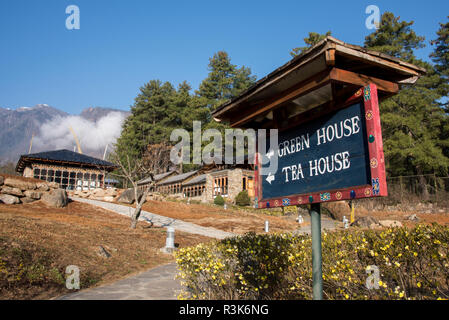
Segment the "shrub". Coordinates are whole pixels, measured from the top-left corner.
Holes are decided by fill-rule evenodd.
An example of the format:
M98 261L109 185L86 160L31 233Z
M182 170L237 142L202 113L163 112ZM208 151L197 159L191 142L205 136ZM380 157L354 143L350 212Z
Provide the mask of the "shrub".
M221 195L217 195L214 199L214 204L216 205L223 206L225 202L222 196Z
M401 228L392 228L381 231L362 231L324 233L322 238L323 284L324 297L328 299L426 299L449 298L449 228L437 225L429 226L419 225L413 229ZM179 250L176 255L178 265L180 272L179 276L187 289L179 298L207 299L312 299L312 276L311 237L306 235L294 236L290 234L268 234L258 235L251 233L246 235ZM370 275L366 268L373 265L378 267L379 273L378 289L368 289L366 283Z
M251 200L246 190L242 190L244 191L239 192L235 199L235 201L236 205L241 206L247 206L251 205Z

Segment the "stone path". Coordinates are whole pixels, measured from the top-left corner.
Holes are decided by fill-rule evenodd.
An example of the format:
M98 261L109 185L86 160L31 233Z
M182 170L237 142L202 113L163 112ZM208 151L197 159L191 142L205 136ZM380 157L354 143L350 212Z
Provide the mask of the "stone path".
M235 236L235 234L210 227L205 227L180 220L170 218L159 215L142 210L139 221L145 221L150 222L159 227L172 227L177 230L189 233L196 234L219 239ZM81 198L71 197L70 199L81 202L83 202L103 208L107 210L115 212L122 215L131 216L133 212L134 208L127 206L106 202Z
M83 290L57 298L59 300L175 300L181 289L180 282L174 278L176 274L176 263L171 263L151 269L140 274L123 279L111 284L102 286L95 288Z

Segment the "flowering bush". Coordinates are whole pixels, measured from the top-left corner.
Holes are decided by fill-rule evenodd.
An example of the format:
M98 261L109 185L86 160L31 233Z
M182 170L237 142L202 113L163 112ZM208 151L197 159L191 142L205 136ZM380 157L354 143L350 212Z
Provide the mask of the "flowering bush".
M328 299L433 299L449 297L449 261L448 256L449 228L437 225L428 226L419 225L413 229L401 228L392 228L381 231L360 231L324 233L322 239L323 273L323 283L324 297ZM312 277L311 238L307 236L293 236L289 234L258 235L250 233L245 235L198 246L179 250L176 255L180 277L186 289L178 298L197 299L312 299Z

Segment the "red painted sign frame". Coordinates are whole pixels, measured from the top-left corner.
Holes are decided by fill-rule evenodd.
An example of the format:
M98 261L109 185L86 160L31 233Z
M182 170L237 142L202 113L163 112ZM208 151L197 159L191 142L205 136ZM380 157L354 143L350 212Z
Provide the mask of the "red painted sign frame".
M300 194L270 199L259 199L262 194L262 178L259 172L259 163L260 155L256 153L255 180L255 207L260 209L316 203L332 202L335 201L388 196L386 180L385 165L378 100L377 87L373 84L360 89L342 105L346 106L351 103L363 100L365 113L366 132L368 141L368 149L370 162L371 184L341 189L327 190L304 194Z

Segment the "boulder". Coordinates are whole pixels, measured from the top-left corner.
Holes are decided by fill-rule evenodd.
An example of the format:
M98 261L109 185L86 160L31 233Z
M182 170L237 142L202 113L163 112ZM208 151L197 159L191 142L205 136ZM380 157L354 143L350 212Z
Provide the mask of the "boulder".
M114 202L114 197L110 196L105 196L104 198L103 196L103 201L110 202Z
M132 188L130 188L121 193L121 194L117 199L118 202L122 203L131 204L134 202L135 198L134 193L134 189ZM143 194L143 193L139 188L138 193L138 200L139 202Z
M58 183L54 182L49 182L48 185L49 188L54 189L59 189L60 187Z
M12 195L14 196L23 197L24 195L20 188L15 188L11 187L4 185L1 189L1 193L6 194Z
M26 197L22 197L24 198L20 198L20 201L25 204L28 203L34 202L38 200L32 198Z
M362 228L367 228L374 229L380 227L379 221L376 219L372 217L368 216L369 217L362 217L358 219L352 223L352 226L356 226Z
M92 193L96 196L99 197L103 197L105 196L105 192L104 190L100 188L95 188L97 189L94 189Z
M0 185L1 187L4 183L4 177L2 176L0 176Z
M111 255L104 247L100 245L100 246L97 247L97 255L104 258L110 258L111 256Z
M344 216L349 217L351 212L351 209L349 205L346 201L336 201L338 202L334 202L324 203L322 205L323 207L328 210L329 213L332 218L338 221L342 221L343 217Z
M0 203L9 204L19 204L20 202L19 198L15 196L6 194L0 194Z
M59 208L64 207L68 204L68 199L66 191L62 189L54 189L49 192L42 195L41 199L46 205Z
M118 191L114 188L110 188L112 189L107 189L106 191L106 195L109 196L116 196L118 195Z
M25 190L32 190L36 189L36 183L34 182L23 180L15 178L6 178L4 181L4 185L14 188L17 188L24 191Z
M41 197L43 193L38 191L28 190L24 192L24 195L29 198L36 200L39 200Z
M407 219L411 221L415 221L416 222L420 220L418 216L415 214L413 214L407 217Z
M397 227L401 227L403 226L401 222L396 220L383 220L379 221L379 224L384 227L388 228Z
M47 183L43 182L41 183L37 183L36 186L37 190L40 191L45 192L49 190L50 189Z

